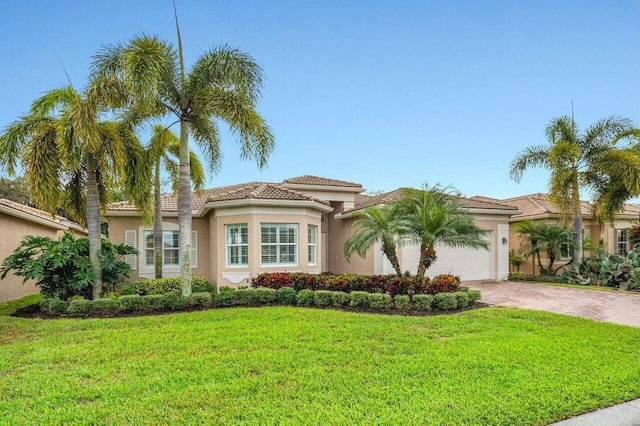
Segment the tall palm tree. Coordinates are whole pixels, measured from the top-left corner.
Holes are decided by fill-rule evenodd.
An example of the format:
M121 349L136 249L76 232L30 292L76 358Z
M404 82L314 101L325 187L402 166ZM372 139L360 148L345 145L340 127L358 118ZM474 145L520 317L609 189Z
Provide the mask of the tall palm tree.
M169 43L154 36L141 35L123 44L106 45L94 58L93 76L119 82L129 96L120 106L127 106L140 119L170 115L174 115L180 126L179 175L178 204L182 294L188 296L191 292L191 237L192 213L189 144L189 135L193 138L205 154L210 170L216 169L221 163L220 142L217 120L226 122L238 139L242 159L256 159L259 168L264 167L274 146L274 139L268 126L256 110L262 84L262 71L250 55L225 45L207 51L200 56L188 71L185 66L181 37L176 13L177 50Z
M543 167L549 169L551 173L549 184L549 198L553 205L561 211L565 217L570 217L572 221L573 243L573 261L579 264L582 259L582 220L580 200L580 188L595 189L596 194L609 194L616 193L624 199L628 195L637 194L640 187L640 164L637 156L631 155L623 148L615 146L621 137L628 136L633 129L630 120L613 117L602 119L581 133L572 117L564 116L552 120L546 128L546 134L549 144L527 148L517 155L511 164L510 175L516 182L520 181L525 170L531 167ZM615 190L615 185L622 185L623 191ZM608 182L606 176L613 177ZM606 202L606 198L601 198L601 202Z
M553 268L555 261L562 252L564 247L572 248L573 242L573 234L571 230L565 228L544 223L535 223L532 219L521 223L516 227L516 231L520 234L524 244L521 246L523 253L527 256L536 254L541 273L547 273L555 275L559 269L567 265L563 265L554 270ZM546 267L541 264L540 252L547 252L548 263Z
M154 125L153 131L147 151L149 159L149 165L152 169L152 174L154 194L153 235L153 246L155 273L155 278L162 278L162 246L163 242L161 192L161 170L164 169L168 176L175 193L178 189L179 177L179 161L178 163L180 144L179 138L170 130L160 125ZM205 181L205 176L203 166L195 152L190 151L190 172L194 190L202 189Z
M432 188L425 187L425 190L405 189L397 202L401 219L400 227L405 238L420 244L420 255L417 273L417 277L424 277L427 269L437 260L436 245L441 245L451 247L466 247L489 250L488 242L483 238L487 233L477 226L473 219L466 209L451 192L450 188L442 188L436 186Z
M77 92L70 85L48 92L33 103L30 112L7 127L0 137L0 166L11 175L15 174L17 166L21 163L28 181L31 195L37 207L54 215L62 205L73 219L87 226L90 245L89 254L95 275L92 291L93 298L99 298L102 291L101 266L98 252L101 246L101 213L109 199L113 189L124 185L127 197L142 207L147 203L148 197L145 185L147 181L144 150L129 126L113 121L101 121L99 117L101 112L100 93L91 87L84 93ZM128 170L135 173L124 173Z
M399 227L399 223L396 219L396 210L394 205L389 205L380 207L374 206L368 207L361 211L354 214L355 221L352 226L353 234L345 243L344 250L345 256L348 262L354 251L364 258L368 249L377 242L381 242L381 250L390 262L397 275L401 276L402 274L397 253L397 245L396 240L401 231Z

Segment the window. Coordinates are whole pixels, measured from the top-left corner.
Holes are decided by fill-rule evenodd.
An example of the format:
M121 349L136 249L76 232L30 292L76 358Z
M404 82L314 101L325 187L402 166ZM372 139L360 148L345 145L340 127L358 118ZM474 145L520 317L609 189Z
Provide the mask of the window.
M225 226L226 230L226 262L227 266L248 266L248 233L247 224L230 224Z
M162 265L171 266L178 266L180 258L179 253L179 231L163 231L162 246ZM147 230L144 233L145 263L148 266L154 266L153 241L153 231Z
M266 265L293 265L297 264L298 224L261 224L261 264Z
M572 257L572 253L571 246L569 243L561 243L560 246L560 259L569 259Z
M308 265L316 265L316 250L317 226L313 225L308 225Z
M617 235L616 242L617 240L616 253L619 255L626 255L628 251L628 245L627 230L625 229L620 229L616 230Z

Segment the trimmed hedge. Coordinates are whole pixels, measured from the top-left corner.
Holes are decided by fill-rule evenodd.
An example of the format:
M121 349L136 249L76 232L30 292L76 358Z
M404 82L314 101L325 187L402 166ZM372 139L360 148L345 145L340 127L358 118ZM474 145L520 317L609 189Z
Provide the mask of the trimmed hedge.
M456 297L457 303L457 308L464 308L470 305L469 304L470 299L468 293L459 291L459 292L454 293Z
M116 313L120 310L120 305L118 301L114 299L108 298L102 298L96 299L90 301L89 307L89 311L91 314L106 315L112 315Z
M235 305L251 305L255 301L254 290L246 289L239 289L233 292L234 300Z
M131 283L120 292L122 295L137 294L142 295L161 294L165 294L176 291L181 293L182 287L180 280L180 277L172 277L168 278L139 280ZM192 279L192 292L196 293L203 292L207 292L211 293L215 292L215 287L204 278L195 276Z
M71 315L85 315L89 314L91 301L83 299L73 299L69 304L68 310L67 312Z
M276 301L276 290L270 288L264 287L260 287L254 290L254 297L256 302L265 304L268 303L272 303Z
M191 307L198 308L204 308L210 306L212 303L212 297L211 293L207 292L199 292L193 293L187 298L187 305Z
M441 293L434 295L433 305L440 310L452 310L457 308L457 298L455 293Z
M305 290L321 290L340 291L350 293L357 291L365 291L371 293L385 293L394 296L400 294L404 295L415 294L433 294L441 292L454 292L458 290L460 282L459 278L451 275L439 275L432 280L427 277L421 278L414 276L376 275L341 274L316 274L280 272L276 273L263 273L252 279L252 287L267 287L277 289L284 287L293 287L296 291Z
M226 307L233 306L235 301L235 292L233 289L227 290L223 290L222 287L220 293L215 295L214 300L215 306L222 307Z
M417 310L424 311L426 312L431 311L434 298L434 296L426 294L418 294L413 296L412 300L413 304Z
M332 305L338 307L344 306L348 304L350 300L350 295L347 293L339 291L332 291L334 292L329 292L331 293L332 301Z
M384 310L391 308L392 304L392 297L388 294L369 293L368 298L368 304L371 309Z
M304 289L299 291L296 296L296 302L298 306L309 306L313 305L314 301L314 293L313 291L308 289Z
M142 296L143 302L143 310L152 311L162 311L168 308L168 304L167 297L161 294L154 294Z
M141 310L144 305L144 301L141 295L129 295L121 296L119 300L120 300L121 309L124 311L129 312L137 311Z
M292 305L296 303L296 290L291 287L280 287L276 292L276 301L281 304Z
M355 291L350 293L350 297L349 306L354 307L363 307L367 306L367 303L369 299L368 297L370 293L369 293L362 291Z
M323 307L332 305L333 301L332 292L327 290L317 290L315 291L314 292L314 303L316 306Z
M476 302L477 301L481 300L481 292L478 290L469 290L467 294L468 294L469 298L469 304L472 304Z
M407 295L397 295L393 298L394 304L394 306L398 309L402 311L406 311L410 309L411 307L411 301L409 296Z

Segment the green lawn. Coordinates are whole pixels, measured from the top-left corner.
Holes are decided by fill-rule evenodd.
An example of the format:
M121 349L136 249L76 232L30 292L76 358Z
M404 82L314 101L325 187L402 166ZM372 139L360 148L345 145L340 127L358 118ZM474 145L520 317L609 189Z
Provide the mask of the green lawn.
M540 312L499 308L477 309L460 314L429 317L405 317L286 307L222 309L160 316L86 320L72 319L48 321L0 316L0 424L316 424L541 425L640 396L639 345L640 329Z

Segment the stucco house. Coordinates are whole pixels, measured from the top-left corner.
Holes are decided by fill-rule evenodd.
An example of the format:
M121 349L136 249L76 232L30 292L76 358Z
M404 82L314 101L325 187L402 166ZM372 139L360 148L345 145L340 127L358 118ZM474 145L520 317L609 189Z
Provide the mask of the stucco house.
M364 258L354 255L348 263L344 255L344 244L351 234L354 212L370 205L383 204L399 196L400 190L374 196L363 195L364 188L357 183L306 175L285 180L280 183L252 182L209 189L193 193L192 256L192 273L219 285L235 287L248 284L251 278L265 271L280 271L318 273L325 272L342 273L381 274L392 273L392 269L377 247L373 247ZM463 280L490 279L504 279L508 274L509 217L518 213L517 208L496 202L461 198L479 225L487 231L490 251L440 248L437 263L427 271L428 275L451 272L461 276ZM109 228L109 238L115 243L125 243L140 250L140 256L128 256L127 260L134 270L131 279L154 278L152 228L143 225L134 206L126 202L109 204L105 217ZM179 257L177 206L177 197L173 195L162 195L164 245L163 250L163 276L179 276ZM407 245L399 253L403 270L416 270L418 255L416 245Z
M627 204L622 212L615 215L613 223L600 223L593 214L592 205L586 201L581 201L581 211L583 222L583 239L590 241L595 248L601 241L605 250L611 253L626 254L630 249L627 234L627 229L638 222L640 211L640 205ZM518 224L526 220L540 221L553 225L565 226L562 215L550 202L547 194L541 193L536 193L512 198L498 200L485 197L473 197L474 199L497 202L515 207L519 212L509 218L509 250L519 254L522 241L516 230ZM539 274L539 268L535 260L531 257L527 262L520 266L520 270L526 274ZM570 253L566 250L563 257L555 261L554 268L567 264L570 260ZM548 260L543 252L541 259L543 265L548 264ZM589 257L592 253L586 249L584 254ZM571 223L567 222L566 226L570 227Z
M86 236L86 231L79 225L61 216L55 216L40 210L15 202L5 199L0 199L0 231L3 235L0 239L0 262L14 252L26 235L38 235L56 239L62 236L66 231L71 231L80 236ZM0 281L0 303L40 292L32 280L23 284L23 278L9 273L5 279Z

